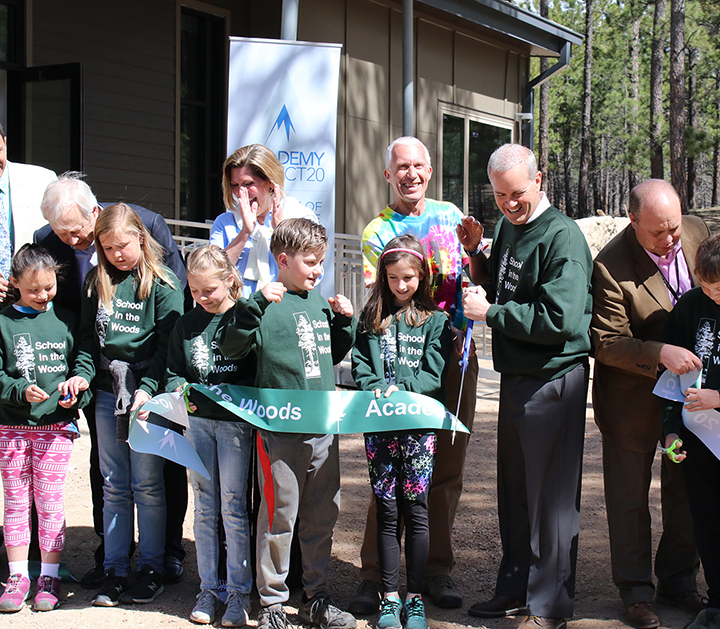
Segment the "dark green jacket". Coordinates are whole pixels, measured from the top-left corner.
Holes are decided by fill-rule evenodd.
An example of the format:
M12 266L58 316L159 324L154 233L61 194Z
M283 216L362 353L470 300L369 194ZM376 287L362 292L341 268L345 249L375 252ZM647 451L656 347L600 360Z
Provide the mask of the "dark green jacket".
M492 329L494 369L503 374L516 374L547 380L553 380L567 373L588 356L590 345L588 332L592 311L591 279L592 275L592 258L584 236L573 220L551 207L533 221L517 227L503 217L497 226L490 259L490 276L495 284L496 300L487 313L487 323Z
M252 386L255 378L255 356L251 354L237 361L231 360L224 355L219 345L219 334L233 316L232 308L224 313L213 314L206 312L200 305L178 319L171 334L168 347L166 375L166 391L173 392L186 383L197 383L206 385L223 384L236 384ZM239 421L238 417L210 400L199 392L190 390L189 398L197 407L195 415L206 418Z
M144 300L137 299L136 271L127 272L117 285L113 303L113 312L108 314L103 308L98 308L98 299L93 286L97 267L88 272L81 300L81 340L77 366L74 375L79 375L90 381L97 375L96 386L103 391L112 392L112 378L108 370L100 368L100 353L110 361L119 360L134 364L150 360L150 366L135 373L138 387L153 396L164 382L168 341L175 323L183 311L184 295L177 278L170 270L166 269L172 280L172 286L156 279L149 297Z
M11 306L0 311L0 425L46 425L78 419L77 405L68 410L58 405L61 395L57 389L58 384L68 379L76 353L75 336L77 329L75 316L69 311L56 307L44 312L23 313ZM30 404L25 397L25 391L30 384L35 384L50 396L46 401ZM85 406L91 395L87 392L80 396L80 404Z
M239 299L233 310L233 315L221 339L220 347L227 358L241 359L253 350L257 356L257 371L254 386L266 388L306 390L335 390L333 365L341 361L353 345L356 323L355 317L347 317L333 312L328 302L317 291L306 291L302 293L286 292L280 303L270 303L259 290L248 299Z
M394 349L391 360L394 383L400 390L424 394L445 403L444 383L448 367L447 363L452 349L452 335L447 314L441 311L436 311L426 320L422 326L412 327L406 323L404 315L394 319L391 325ZM352 370L355 381L360 390L369 391L377 389L385 392L389 385L386 376L386 367L383 352L382 334L364 332L361 323L358 327L355 344L352 354Z

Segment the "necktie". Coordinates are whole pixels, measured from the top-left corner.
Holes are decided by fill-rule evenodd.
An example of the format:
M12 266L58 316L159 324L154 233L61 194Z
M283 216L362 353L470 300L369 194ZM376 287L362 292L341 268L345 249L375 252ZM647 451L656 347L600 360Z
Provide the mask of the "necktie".
M11 240L9 230L9 212L10 210L7 195L3 190L0 190L0 271L4 278L8 278L10 274L12 255L12 251Z

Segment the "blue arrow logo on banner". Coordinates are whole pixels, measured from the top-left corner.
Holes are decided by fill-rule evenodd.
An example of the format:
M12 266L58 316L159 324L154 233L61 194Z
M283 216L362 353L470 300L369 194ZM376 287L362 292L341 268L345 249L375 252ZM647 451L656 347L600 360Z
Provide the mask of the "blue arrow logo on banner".
M270 130L266 139L266 144L270 137L270 136L275 129L281 129L284 125L287 139L289 142L290 129L296 132L288 111L286 106L284 104L281 111Z

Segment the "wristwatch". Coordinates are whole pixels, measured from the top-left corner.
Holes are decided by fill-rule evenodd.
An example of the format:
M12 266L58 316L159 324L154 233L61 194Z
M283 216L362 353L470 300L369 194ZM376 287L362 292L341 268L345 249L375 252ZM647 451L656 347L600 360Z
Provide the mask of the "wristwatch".
M476 250L471 252L466 249L464 249L465 253L470 257L475 257L481 254L482 252L482 245L479 245L477 249Z

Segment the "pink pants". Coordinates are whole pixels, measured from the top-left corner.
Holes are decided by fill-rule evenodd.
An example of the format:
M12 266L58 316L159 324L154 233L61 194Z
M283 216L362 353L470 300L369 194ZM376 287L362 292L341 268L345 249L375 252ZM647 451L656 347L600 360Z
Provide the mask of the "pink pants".
M64 488L73 442L76 434L66 429L66 423L39 427L0 426L0 465L4 494L4 522L3 529L6 547L29 546L31 537L31 506L34 499L39 523L39 547L44 552L62 552L65 537Z

